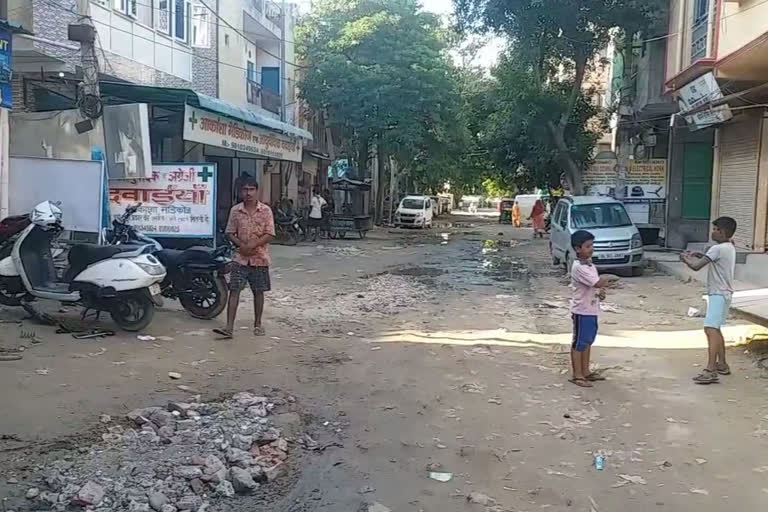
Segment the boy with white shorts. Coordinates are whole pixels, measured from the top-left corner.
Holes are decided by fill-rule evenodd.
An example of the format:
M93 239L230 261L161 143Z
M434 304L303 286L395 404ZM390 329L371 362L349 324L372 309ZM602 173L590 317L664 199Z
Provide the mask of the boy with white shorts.
M681 256L681 261L690 268L697 271L708 265L707 285L708 289L708 304L704 327L708 342L708 363L706 368L692 380L698 384L709 384L719 382L719 375L730 375L730 370L725 357L725 343L721 329L727 320L732 297L736 255L735 247L731 241L737 227L736 221L729 217L720 217L712 223L712 238L716 243L704 254L685 251Z

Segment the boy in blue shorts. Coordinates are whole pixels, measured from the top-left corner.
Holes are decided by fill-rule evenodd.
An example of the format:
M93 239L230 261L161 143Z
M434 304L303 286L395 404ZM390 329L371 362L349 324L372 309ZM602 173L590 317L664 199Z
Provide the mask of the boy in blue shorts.
M708 342L708 366L692 380L698 384L709 384L719 382L719 375L730 375L731 371L726 361L725 343L721 328L726 323L734 289L733 285L735 268L736 250L731 240L737 228L737 222L732 217L721 217L712 222L712 238L715 243L705 254L686 251L681 254L680 260L693 270L697 271L708 265L707 285L708 291L708 304L704 327Z
M574 233L571 237L571 244L576 253L578 259L573 263L571 270L571 287L573 291L571 306L573 325L573 340L571 352L572 369L573 373L570 382L581 387L592 387L592 382L606 379L598 373L590 371L591 347L596 338L598 330L599 301L605 299L605 289L614 286L619 277L612 275L605 275L601 277L591 260L594 250L594 236L589 232L581 230Z

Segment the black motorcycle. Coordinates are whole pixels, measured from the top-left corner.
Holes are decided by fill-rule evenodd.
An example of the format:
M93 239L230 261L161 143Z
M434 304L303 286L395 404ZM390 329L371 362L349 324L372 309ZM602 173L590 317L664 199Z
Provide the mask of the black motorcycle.
M156 249L154 255L166 267L167 275L164 281L160 284L163 296L172 299L178 299L183 307L195 318L204 319L214 319L225 309L228 298L228 287L224 276L231 267L230 253L232 248L226 243L216 249L204 246L194 246L184 250L165 249L155 240L134 229L128 222L130 218L140 207L140 203L126 209L125 213L112 221L113 229L107 232L105 238L109 244L149 243L154 245Z
M275 233L277 241L292 246L297 244L300 238L302 230L299 217L295 215L287 215L280 211L278 211L274 218L275 229Z

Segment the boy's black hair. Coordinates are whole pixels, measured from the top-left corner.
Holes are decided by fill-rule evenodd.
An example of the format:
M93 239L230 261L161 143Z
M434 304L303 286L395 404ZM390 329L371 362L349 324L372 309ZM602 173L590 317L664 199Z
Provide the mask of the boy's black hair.
M241 190L247 186L253 187L259 190L259 184L255 177L248 175L241 176L239 186Z
M595 239L594 235L588 231L582 230L574 232L571 236L571 244L574 249L578 249L586 242Z
M720 229L729 239L733 236L736 231L737 227L737 222L731 217L724 216L716 219L711 223Z

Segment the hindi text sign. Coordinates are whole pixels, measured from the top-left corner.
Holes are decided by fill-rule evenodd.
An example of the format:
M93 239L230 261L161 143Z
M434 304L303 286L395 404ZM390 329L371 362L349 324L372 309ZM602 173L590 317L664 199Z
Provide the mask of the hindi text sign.
M123 214L127 207L139 203L143 204L131 219L131 226L151 237L184 237L211 238L215 235L216 219L216 165L211 163L197 164L172 164L154 165L152 169L152 178L131 180L110 180L110 211L113 218Z

